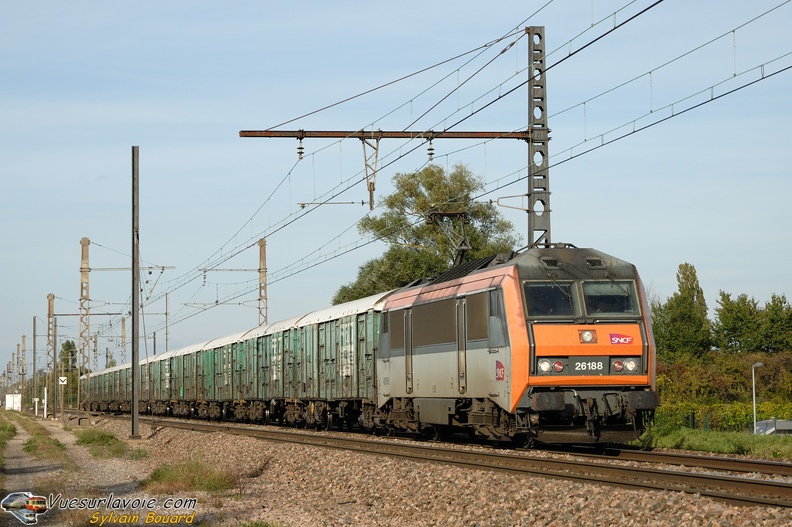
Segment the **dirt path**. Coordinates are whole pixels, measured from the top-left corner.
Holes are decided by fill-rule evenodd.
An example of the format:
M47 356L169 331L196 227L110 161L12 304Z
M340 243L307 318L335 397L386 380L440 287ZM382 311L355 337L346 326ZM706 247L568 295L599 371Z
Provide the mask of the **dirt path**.
M94 513L107 514L116 513L114 517L108 519L106 524L139 524L134 521L119 521L120 515L130 507L115 507L97 502L97 506L78 506L70 510L67 505L69 500L98 498L124 500L128 503L145 495L140 489L140 482L148 473L147 468L131 459L100 458L94 457L87 448L77 444L77 436L68 429L77 428L76 422L67 423L67 430L60 422L39 420L35 422L45 427L51 437L57 440L65 449L67 460L63 463L36 457L24 451L23 445L31 436L20 423L18 419L12 419L18 434L7 443L4 453L4 458L1 500L13 493L25 493L45 497L53 508L36 516L37 525L67 526L98 525L102 520L92 522ZM26 524L22 515L24 508L15 512L0 509L0 526L18 526ZM139 523L145 523L145 507Z
M9 440L4 451L4 464L2 468L2 479L0 491L0 500L4 500L9 495L16 492L28 492L35 495L44 495L60 479L66 474L60 463L39 459L25 452L23 448L24 443L30 438L30 434L19 424L15 423L17 430L16 436ZM17 526L25 524L12 513L0 509L0 526ZM46 514L38 516L38 525L66 525L53 518L46 518Z

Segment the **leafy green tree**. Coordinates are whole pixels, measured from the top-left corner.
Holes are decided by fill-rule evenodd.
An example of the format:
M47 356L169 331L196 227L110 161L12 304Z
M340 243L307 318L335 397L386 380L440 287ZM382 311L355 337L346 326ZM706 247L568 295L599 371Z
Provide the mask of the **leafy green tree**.
M685 262L679 266L677 274L678 290L665 303L655 302L652 306L653 325L659 359L670 363L681 356L687 355L699 357L711 348L711 325L707 315L707 307L703 292L700 286L694 266Z
M59 358L60 364L65 371L71 371L77 368L78 352L74 341L70 340L67 340L62 343Z
M738 353L743 352L759 351L761 344L762 330L760 312L758 304L753 298L749 298L744 294L739 295L736 300L731 299L731 294L721 291L717 309L715 309L716 319L712 326L713 334L713 344L721 350Z
M341 286L333 298L334 304L359 298L405 285L419 277L429 276L444 268L446 262L436 253L415 248L393 245L380 257L368 261L359 268L357 281Z
M761 342L760 348L767 352L771 353L783 351L792 351L792 308L784 295L780 296L773 294L770 301L766 302L763 311L763 316L761 320L760 336Z
M493 204L474 201L474 195L483 188L483 183L464 165L458 164L448 174L439 165L430 165L415 173L399 173L393 177L395 192L381 199L380 203L385 210L381 215L365 217L359 224L361 234L371 234L389 243L391 247L380 257L369 261L360 267L355 281L340 288L332 299L334 304L403 286L413 281L447 270L454 262L462 231L462 222L458 213L468 213L465 229L471 247L464 257L466 261L510 251L521 241L513 231L513 225L502 217Z

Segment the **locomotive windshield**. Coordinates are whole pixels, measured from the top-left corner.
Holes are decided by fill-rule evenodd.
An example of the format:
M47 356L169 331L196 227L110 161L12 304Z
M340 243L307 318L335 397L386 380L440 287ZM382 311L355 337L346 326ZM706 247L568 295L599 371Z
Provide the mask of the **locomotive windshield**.
M592 281L575 282L550 280L552 281L526 281L523 285L527 313L528 317L577 317L583 315L590 317L639 316L641 312L635 282L630 280ZM582 286L583 306L580 305L579 297Z
M576 307L576 296L573 282L563 282L552 281L548 282L524 282L524 293L528 316L575 316L578 311Z
M583 292L585 300L586 312L588 316L619 315L640 315L640 310L634 281L629 280L616 280L612 281L589 281L583 282Z

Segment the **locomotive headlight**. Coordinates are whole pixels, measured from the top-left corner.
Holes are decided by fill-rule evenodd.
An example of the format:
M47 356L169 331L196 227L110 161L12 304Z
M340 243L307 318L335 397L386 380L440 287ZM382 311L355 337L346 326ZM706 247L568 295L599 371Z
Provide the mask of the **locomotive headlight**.
M580 342L585 344L590 343L597 343L597 338L596 331L592 330L580 330L579 333Z
M628 359L624 361L624 365L626 369L628 372L632 372L636 371L637 367L637 363L635 359Z
M551 365L550 361L546 359L543 359L538 362L538 367L540 372L544 373L548 373L551 369Z

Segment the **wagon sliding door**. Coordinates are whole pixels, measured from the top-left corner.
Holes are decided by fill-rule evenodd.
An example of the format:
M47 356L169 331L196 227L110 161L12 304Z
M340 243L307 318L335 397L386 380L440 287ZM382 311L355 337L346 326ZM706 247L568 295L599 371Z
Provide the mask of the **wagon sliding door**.
M379 322L377 312L371 311L357 316L357 338L358 348L357 352L358 366L358 392L357 396L361 398L372 399L375 395L374 362L374 352L377 345L375 341L376 329Z
M355 335L356 331L355 318L352 316L340 319L338 327L339 331L339 359L340 373L339 378L341 390L340 398L351 398L356 396L357 380L357 374L355 366L355 357L357 349Z

